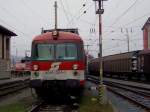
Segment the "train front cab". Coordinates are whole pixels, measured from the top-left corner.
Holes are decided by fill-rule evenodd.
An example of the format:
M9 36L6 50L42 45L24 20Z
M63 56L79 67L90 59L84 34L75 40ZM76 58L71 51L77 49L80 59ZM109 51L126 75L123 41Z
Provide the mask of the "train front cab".
M49 95L54 93L55 94L59 93L60 94L64 93L67 94L78 95L83 90L85 78L85 60L83 46L83 42L78 40L79 41L69 40L71 41L65 40L53 40L49 42L44 42L42 43L38 41L34 42L33 41L32 48L32 66L31 79L30 86L35 89L38 95L47 94Z

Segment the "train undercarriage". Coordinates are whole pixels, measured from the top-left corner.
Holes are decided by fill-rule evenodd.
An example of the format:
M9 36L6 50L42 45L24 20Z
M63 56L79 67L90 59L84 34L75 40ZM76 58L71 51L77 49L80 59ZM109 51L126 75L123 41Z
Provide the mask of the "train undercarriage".
M150 74L146 73L119 73L116 72L112 73L104 73L104 77L118 78L119 79L130 80L143 81L145 81L150 82Z
M46 80L42 81L39 79L35 80L32 80L30 84L31 87L34 88L35 92L36 92L37 96L45 99L46 98L52 98L70 96L68 97L73 96L80 96L82 93L84 87L80 84L80 81L72 79L68 80Z

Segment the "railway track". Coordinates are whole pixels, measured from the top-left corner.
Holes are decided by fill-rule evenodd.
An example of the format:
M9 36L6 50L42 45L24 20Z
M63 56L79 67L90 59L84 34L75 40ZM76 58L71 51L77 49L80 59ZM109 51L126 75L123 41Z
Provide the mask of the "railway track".
M119 83L112 82L106 81L103 82L107 85L107 89L113 92L114 93L119 95L131 101L144 108L145 109L150 110L150 90L147 88L137 87L134 85L127 85ZM88 75L87 80L88 80L98 84L99 82L98 78L97 77L89 76Z
M6 83L0 85L0 97L10 94L17 91L25 88L29 86L29 80L27 79L23 80L20 80Z
M76 110L78 109L72 106L73 105L69 105L63 104L65 105L61 104L62 105L58 104L51 104L44 102L42 102L34 106L33 107L29 112L79 112Z

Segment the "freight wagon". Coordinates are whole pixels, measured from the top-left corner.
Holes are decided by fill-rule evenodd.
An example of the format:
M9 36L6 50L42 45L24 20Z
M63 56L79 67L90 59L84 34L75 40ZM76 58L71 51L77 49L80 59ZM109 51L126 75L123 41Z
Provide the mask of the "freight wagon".
M110 77L114 77L126 79L133 79L144 80L148 80L149 82L150 74L149 76L150 72L149 66L150 62L150 50L137 50L139 51L135 51L124 53L112 55L107 56L103 57L103 66L104 76ZM98 75L99 73L99 58L97 58L92 60L91 60L88 65L89 69L89 74L94 75Z

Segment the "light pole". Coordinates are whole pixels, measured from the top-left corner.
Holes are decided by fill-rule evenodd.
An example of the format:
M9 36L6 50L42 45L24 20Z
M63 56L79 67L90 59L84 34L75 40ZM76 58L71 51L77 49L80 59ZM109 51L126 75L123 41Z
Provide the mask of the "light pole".
M103 63L102 59L103 61L102 56L102 16L101 16L104 12L103 5L103 1L107 1L108 0L92 0L96 2L97 1L98 3L98 11L97 9L96 14L100 15L99 16L99 58L100 72L99 78L100 82L99 87L99 103L101 104L105 104L106 103L105 94L106 96L105 91L105 86L103 84Z

